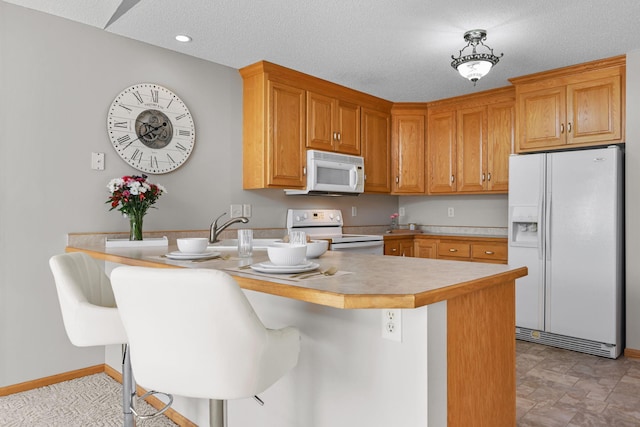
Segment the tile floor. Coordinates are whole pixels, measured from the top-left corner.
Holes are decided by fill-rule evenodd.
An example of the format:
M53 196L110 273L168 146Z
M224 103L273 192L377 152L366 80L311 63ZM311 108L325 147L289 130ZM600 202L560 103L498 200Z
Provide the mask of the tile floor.
M640 360L621 357L615 360L569 351L522 341L516 341L517 357L516 361L517 373L517 427L575 427L579 426L640 427Z

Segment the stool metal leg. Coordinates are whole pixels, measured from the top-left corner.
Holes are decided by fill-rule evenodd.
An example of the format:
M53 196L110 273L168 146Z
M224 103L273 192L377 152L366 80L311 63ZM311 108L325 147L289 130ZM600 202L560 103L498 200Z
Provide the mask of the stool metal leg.
M135 417L132 411L132 402L136 392L133 377L130 356L128 345L124 344L124 352L122 365L123 381L123 405L124 427L136 427L136 422Z
M227 427L226 412L226 401L222 400L209 399L209 407L210 415L209 413L210 421L210 427Z

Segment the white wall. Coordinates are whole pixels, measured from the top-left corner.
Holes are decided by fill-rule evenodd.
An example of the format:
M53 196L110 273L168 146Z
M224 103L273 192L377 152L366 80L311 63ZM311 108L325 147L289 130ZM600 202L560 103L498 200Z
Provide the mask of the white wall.
M626 171L626 298L626 347L640 352L640 264L638 260L640 256L640 223L637 218L640 207L640 123L637 119L640 115L640 83L636 78L640 73L640 50L627 53L626 108L626 151L625 155Z
M0 380L1 387L105 362L103 349L79 349L72 346L65 335L48 261L51 256L64 251L67 232L126 231L129 224L116 212L108 212L106 183L112 178L136 172L118 158L108 139L106 129L107 108L120 91L135 83L154 82L172 89L188 104L196 124L196 146L188 162L175 172L151 178L169 190L145 218L145 230L205 229L213 218L228 209L230 203L251 203L253 207L252 227L284 227L286 207L333 207L345 210L358 206L358 217L345 217L347 225L386 224L389 215L397 210L397 197L364 195L352 198L291 198L276 190L243 191L241 183L242 130L242 82L237 70L116 36L96 28L0 2ZM90 170L91 152L105 152L106 164L104 172Z

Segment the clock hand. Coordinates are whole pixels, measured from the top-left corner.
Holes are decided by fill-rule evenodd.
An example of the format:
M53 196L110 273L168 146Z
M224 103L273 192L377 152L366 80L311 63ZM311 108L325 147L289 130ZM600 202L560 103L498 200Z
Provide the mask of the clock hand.
M162 126L166 126L166 123L164 123L160 126L158 127L154 127L154 126L147 123L144 124L146 124L153 129L145 133L130 141L124 148L125 149L129 147L132 143L141 138L143 138L152 133L156 131L162 127Z

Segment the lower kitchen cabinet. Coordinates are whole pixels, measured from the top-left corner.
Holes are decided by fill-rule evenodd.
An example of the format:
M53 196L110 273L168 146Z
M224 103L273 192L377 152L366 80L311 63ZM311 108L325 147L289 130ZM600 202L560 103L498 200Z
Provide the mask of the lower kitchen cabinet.
M507 238L493 237L448 236L416 235L414 246L417 257L479 262L506 264L508 251Z
M399 256L414 257L414 240L413 236L408 237L404 236L384 236L384 255Z

